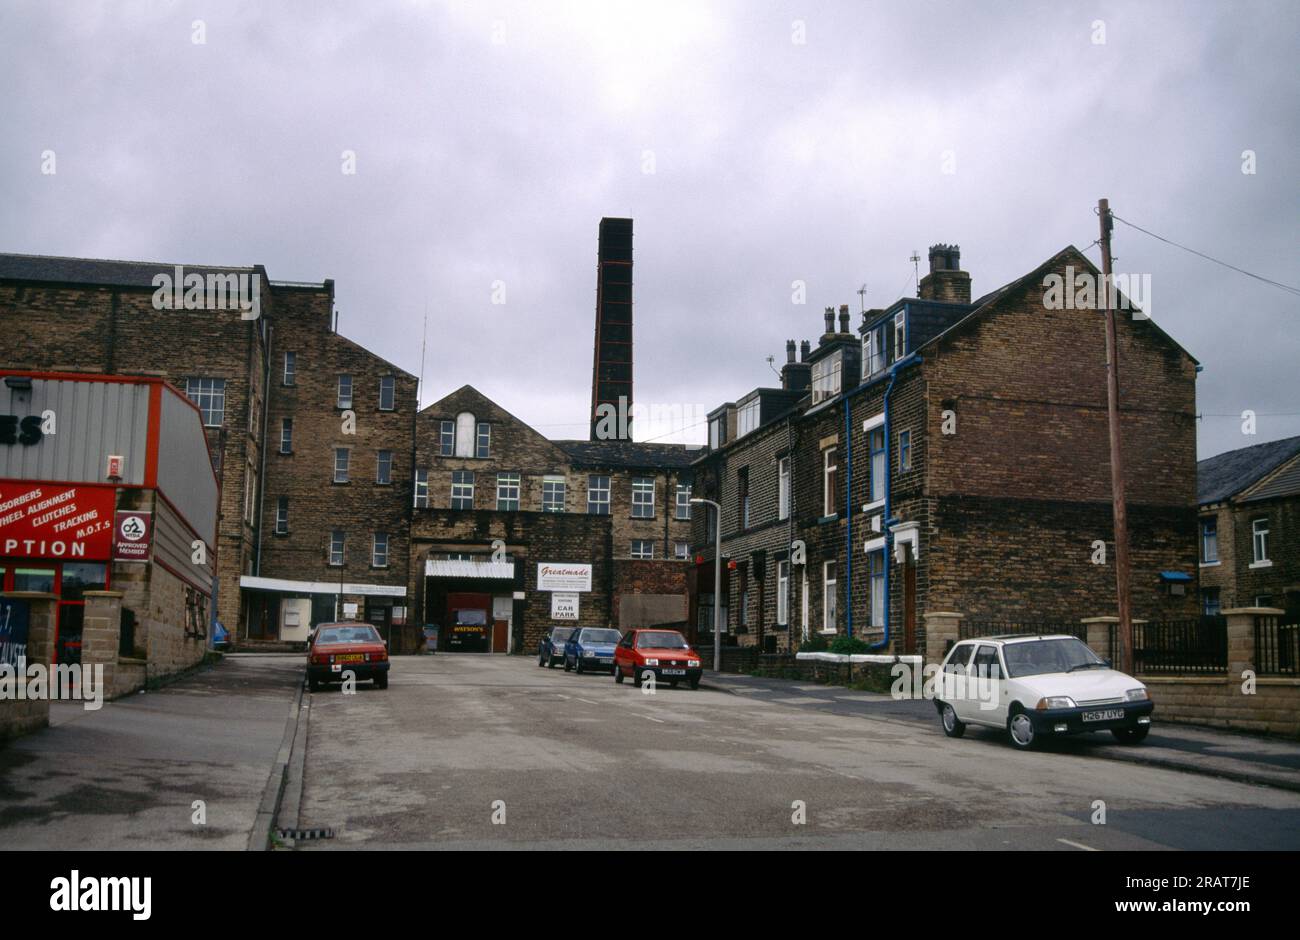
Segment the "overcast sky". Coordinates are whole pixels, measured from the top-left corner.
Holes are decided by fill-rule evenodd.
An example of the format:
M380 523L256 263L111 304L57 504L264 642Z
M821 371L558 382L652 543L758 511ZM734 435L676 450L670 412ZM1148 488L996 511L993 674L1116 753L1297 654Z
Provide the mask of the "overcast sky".
M1257 3L612 3L273 3L257 2L2 3L0 18L0 251L266 267L274 280L335 280L342 332L413 373L420 373L421 323L428 310L425 404L468 382L550 437L586 437L590 390L597 225L603 215L635 218L635 399L692 414L776 381L765 358L784 359L784 340L816 337L825 305L847 304L880 307L914 291L910 253L955 241L978 296L1024 273L1070 242L1083 249L1097 238L1096 199L1108 196L1115 214L1204 252L1291 285L1299 283L1300 105L1296 75L1300 3ZM1153 318L1205 366L1198 385L1201 455L1300 433L1298 298L1116 225L1116 271L1151 274ZM1259 414L1256 437L1240 433L1244 409ZM703 441L703 425L660 439ZM806 304L792 304L792 281L806 282ZM55 152L57 173L41 173L45 150ZM1244 150L1255 152L1256 173L1242 173ZM355 174L344 173L344 150L355 153Z

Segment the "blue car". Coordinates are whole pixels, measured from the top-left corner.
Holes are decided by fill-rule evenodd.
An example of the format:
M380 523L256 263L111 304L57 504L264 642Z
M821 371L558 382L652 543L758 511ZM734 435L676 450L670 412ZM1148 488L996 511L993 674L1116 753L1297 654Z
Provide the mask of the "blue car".
M574 627L555 627L539 641L538 658L538 666L552 668L563 659L566 641L574 631Z
M623 639L620 631L612 628L582 628L576 630L569 636L564 648L564 667L566 672L573 670L581 674L590 671L613 672L615 646Z

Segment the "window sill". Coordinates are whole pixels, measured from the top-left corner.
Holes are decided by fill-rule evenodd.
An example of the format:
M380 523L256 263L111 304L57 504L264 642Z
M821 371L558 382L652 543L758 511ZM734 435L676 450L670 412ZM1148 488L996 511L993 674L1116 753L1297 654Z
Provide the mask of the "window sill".
M832 628L830 629L820 629L816 632L821 635L835 635L839 632L836 629Z
M1215 560L1217 561L1205 562L1200 562L1198 567L1203 568L1216 567L1221 565L1221 561Z
M886 501L883 499L879 499L863 506L861 510L865 513L872 513L876 511L884 509Z
M839 517L838 512L818 518L815 524L822 525L838 521Z
M1251 563L1248 567L1250 569L1259 569L1273 567L1273 562L1269 558L1264 560Z

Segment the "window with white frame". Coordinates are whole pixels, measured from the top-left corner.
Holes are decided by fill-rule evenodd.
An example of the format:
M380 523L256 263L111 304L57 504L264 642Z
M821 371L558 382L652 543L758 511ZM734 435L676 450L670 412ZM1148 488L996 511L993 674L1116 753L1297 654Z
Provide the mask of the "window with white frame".
M1252 520L1252 532L1253 564L1263 565L1270 562L1268 551L1269 522L1266 516Z
M588 475L587 510L588 514L599 515L610 515L610 477L606 475Z
M823 606L822 631L835 631L837 620L837 594L836 563L833 561L823 562Z
M332 566L343 566L345 559L345 537L344 530L340 530L336 529L331 532L329 555L329 564Z
M812 367L812 401L814 405L837 396L841 390L842 364L842 351L838 350L814 363Z
M391 376L384 376L380 378L379 391L379 409L382 410L390 411L395 409L395 377Z
M285 351L283 355L283 363L282 384L286 386L291 386L295 384L296 378L296 353L292 351Z
M874 627L883 627L884 623L885 595L885 550L868 553L869 601L870 624Z
M280 454L292 454L293 418L283 418L281 428Z
M452 472L451 501L451 508L462 510L472 509L474 496L474 472L460 470Z
M566 489L566 481L563 475L545 475L542 481L542 511L561 513L565 511Z
M350 450L347 448L335 448L334 453L334 468L333 483L348 483L350 476Z
M831 516L836 513L837 499L837 478L836 447L829 447L823 451L823 516Z
M777 565L777 576L776 621L778 625L784 626L788 625L789 574L789 560L778 560Z
M727 443L726 436L726 430L725 415L720 415L709 420L709 445L711 449L716 449Z
M455 431L455 422L451 420L441 420L439 432L439 456L452 456L454 453Z
M349 374L339 374L337 381L337 399L336 408L345 410L353 408L353 397L352 376Z
M497 511L515 511L519 510L521 477L520 473L497 473Z
M689 560L689 543L680 541L674 541L674 558L680 560Z
M424 469L416 469L413 474L414 490L414 508L428 508L429 504L429 496L428 471Z
M1211 564L1219 561L1217 541L1217 517L1203 517L1201 521L1201 563L1206 564Z
M1216 616L1220 614L1221 610L1221 603L1220 588L1215 587L1213 588L1203 588L1201 592L1203 614L1210 616Z
M201 412L203 425L207 427L221 427L224 421L225 391L225 380L213 378L192 378L187 380L186 394Z
M675 518L678 520L691 520L691 487L686 484L677 484L675 494Z
M372 567L387 567L389 554L389 537L387 532L377 532L373 534L372 547Z
M654 556L654 540L631 540L631 557L635 559L652 559Z
M487 458L490 456L491 440L491 425L487 422L479 422L477 425L476 436L476 447L475 456L478 458Z
M378 450L377 455L376 484L387 485L391 484L392 464L392 450Z
M894 328L893 361L904 358L906 351L906 323L905 312L901 311L894 316Z
M870 494L870 501L874 503L885 500L886 484L886 464L884 426L873 429L868 434L868 445L870 457L869 472Z
M275 524L275 534L280 535L286 535L288 531L288 497L281 496L277 498Z
M653 477L635 477L632 481L632 495L631 514L633 518L654 518L655 488L655 482Z
M759 425L761 399L756 397L750 401L743 404L737 409L737 439L757 429Z
M778 520L784 520L790 517L791 492L790 457L785 456L778 459Z
M899 431L898 437L899 459L899 473L911 470L912 464L911 441L911 430Z
M864 378L870 377L883 369L885 364L884 360L883 341L883 328L875 328L864 333L862 344L862 358L864 369Z

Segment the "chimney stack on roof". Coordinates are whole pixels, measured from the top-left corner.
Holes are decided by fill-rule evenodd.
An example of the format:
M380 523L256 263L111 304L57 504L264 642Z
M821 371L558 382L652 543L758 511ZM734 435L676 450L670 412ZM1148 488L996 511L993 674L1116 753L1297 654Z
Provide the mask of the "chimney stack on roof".
M800 361L806 361L810 355L810 340L802 340L800 346Z
M824 331L824 335L834 334L835 330L834 319L835 321L835 312L833 307L829 306L824 309L824 320L825 326Z
M787 341L787 361L781 370L781 376L782 388L786 390L801 390L809 387L811 383L811 366L806 363L796 361L795 355L796 351L796 342L792 339ZM806 359L810 344L805 340L802 345L803 354Z
M850 322L850 312L848 304L842 304L839 309L839 332L845 334L851 333Z
M941 244L932 245L929 250L929 273L921 279L919 286L919 295L921 299L960 304L969 304L971 300L970 274L960 269L960 248L956 245Z

